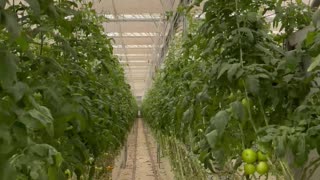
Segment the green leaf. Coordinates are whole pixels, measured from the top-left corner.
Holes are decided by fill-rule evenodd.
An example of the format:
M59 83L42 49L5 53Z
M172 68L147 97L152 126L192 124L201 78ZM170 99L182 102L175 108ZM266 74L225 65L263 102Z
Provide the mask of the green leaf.
M317 57L313 58L313 62L312 62L307 70L309 72L311 72L313 70L319 65L320 61L320 53Z
M58 175L57 170L58 169L54 166L50 166L48 169L48 180L57 180Z
M245 33L248 38L248 39L251 43L254 39L254 37L252 33L251 29L244 27L240 27L242 28L236 29L240 32L241 32Z
M54 133L53 124L53 119L50 112L47 108L43 106L40 106L35 109L30 110L20 118L20 121L26 125L29 129L38 130L44 127L49 135L50 135L52 138Z
M5 51L6 52L4 52L0 50L0 83L5 87L7 87L11 85L17 78L16 74L18 70L17 63L17 57L10 53Z
M220 70L217 78L218 79L230 68L230 64L226 63L224 63L220 66Z
M17 82L14 86L7 90L14 96L15 101L18 101L22 99L22 98L29 89L27 85L26 84L21 82Z
M182 118L183 122L187 123L191 122L191 121L193 118L194 113L194 109L192 105L191 107L186 110L183 114L183 120Z
M9 153L15 148L13 144L12 143L12 138L9 127L7 127L1 124L0 129L0 155L3 154L7 154ZM1 159L1 155L0 157Z
M245 117L245 110L241 102L237 101L232 103L231 102L231 106L233 114L234 115L236 119L241 120L247 119Z
M5 180L14 180L18 178L16 178L17 174L16 170L12 165L7 159L3 159L2 155L1 157L0 155L0 179Z
M286 149L286 143L287 139L285 135L280 136L276 137L275 142L275 148L276 152L279 157L283 157L285 155Z
M53 136L54 133L53 128L53 118L49 109L43 106L39 106L37 109L39 110L37 111L33 111L29 112L31 116L41 121L46 128L49 135L52 136ZM42 118L42 120L39 119Z
M285 57L286 63L286 67L293 71L296 70L297 66L298 66L300 61L301 61L299 56L297 56L297 55L294 51L290 51L286 53Z
M214 126L219 134L220 135L222 135L225 129L225 128L228 123L230 116L229 118L229 114L228 112L223 110L224 111L219 111L215 116L210 119L210 123Z
M63 161L63 158L60 152L57 152L55 156L55 163L57 167L60 167Z
M293 74L289 74L287 75L286 75L281 78L283 78L283 82L284 80L287 84L288 83L293 79L294 75Z
M210 132L211 133L206 134L206 138L211 148L215 148L216 145L218 140L218 134L217 130L214 130Z
M18 27L20 27L15 16L12 14L8 13L4 13L6 25L6 27L8 30L12 38L16 38L18 37L20 33L20 28Z
M55 18L59 17L59 15L57 11L57 7L52 3L49 3L48 8L48 15L50 15L50 16Z
M0 0L0 8L4 9L7 2L7 0Z
M256 13L258 12L248 12L246 17L248 21L253 22L253 23L257 21L258 14ZM252 30L247 28L245 29L248 29L250 31Z
M255 95L258 95L259 93L260 88L259 79L257 77L253 76L248 76L246 79L246 84L248 91Z
M302 134L298 136L298 139L296 136L296 140L298 140L297 147L296 161L297 161L299 165L303 165L303 164L308 158L308 153L306 151L306 139L305 135Z
M12 135L13 139L17 142L17 146L20 147L25 147L28 143L28 135L27 130L24 124L23 124L19 122L15 122L13 126L12 127Z
M22 51L24 51L28 50L29 46L29 44L27 40L26 40L24 36L19 36L16 40L16 42L20 47Z
M232 79L236 74L238 70L241 66L238 62L237 64L232 64L228 71L228 80L231 81L232 81Z
M320 9L319 9L313 14L312 21L315 27L316 27L317 29L320 24Z
M318 125L313 127L312 127L307 130L308 137L309 136L314 136L319 134L320 132L320 125Z
M307 47L308 47L314 43L317 33L318 32L311 31L310 33L309 31L305 40L305 43Z
M40 14L40 9L41 11L40 6L40 5L38 1L39 0L26 0L26 1L30 6L31 8L34 12L36 16L39 16Z
M37 180L38 179L40 175L39 174L36 170L31 170L30 175L33 180Z
M269 56L273 56L273 55L270 51L270 50L266 48L259 43L258 42L255 46L255 48L256 48L261 51L265 53L265 54Z
M216 43L216 41L223 37L223 36L222 32L221 34L219 34L212 38L210 40L207 47L202 53L204 55L210 54L214 49L214 47Z

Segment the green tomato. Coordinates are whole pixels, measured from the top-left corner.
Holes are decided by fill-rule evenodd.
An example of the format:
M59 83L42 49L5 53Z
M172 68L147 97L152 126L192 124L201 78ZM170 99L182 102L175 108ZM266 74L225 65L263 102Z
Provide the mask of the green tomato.
M255 166L252 164L245 164L244 169L244 171L246 175L250 175L254 173L256 170Z
M233 100L235 99L235 95L233 93L232 91L228 97L228 99Z
M65 170L64 174L65 172L65 176L66 175L69 177L71 177L71 172L68 168L67 170Z
M101 170L104 168L95 166L95 169L100 171Z
M256 152L251 149L245 149L242 153L242 158L244 162L249 163L253 163L257 160L257 156Z
M268 164L266 162L262 161L260 161L256 167L256 171L260 174L263 175L261 174L266 174L268 172L269 168Z
M247 108L249 108L252 104L252 100L248 98L247 100L247 98L243 98L242 101L241 101L243 106Z
M260 151L258 151L257 156L259 161L267 161L268 155Z
M40 101L42 97L41 93L33 93L33 97L38 101Z

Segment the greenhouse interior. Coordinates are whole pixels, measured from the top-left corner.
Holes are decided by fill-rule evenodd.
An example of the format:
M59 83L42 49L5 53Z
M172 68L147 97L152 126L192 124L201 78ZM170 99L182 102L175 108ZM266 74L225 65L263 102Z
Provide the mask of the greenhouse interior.
M0 180L299 180L320 180L320 0L0 0Z

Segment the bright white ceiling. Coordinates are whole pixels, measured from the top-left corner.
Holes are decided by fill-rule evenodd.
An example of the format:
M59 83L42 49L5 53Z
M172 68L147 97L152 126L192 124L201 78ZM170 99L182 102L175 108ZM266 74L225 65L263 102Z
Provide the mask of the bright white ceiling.
M154 72L158 64L160 50L163 46L171 23L167 21L165 15L167 11L175 11L181 0L100 0L91 0L91 1L98 14L103 15L110 20L103 25L108 36L114 38L114 54L118 56L125 70L127 80L135 96L143 96L145 92L151 84L152 78L151 76Z

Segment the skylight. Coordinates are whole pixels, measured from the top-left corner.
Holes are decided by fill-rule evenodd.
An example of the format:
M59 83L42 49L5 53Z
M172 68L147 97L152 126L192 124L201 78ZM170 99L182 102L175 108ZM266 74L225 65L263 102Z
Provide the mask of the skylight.
M125 56L130 57L141 57L150 56L153 54L113 54L120 57L127 57Z
M149 32L125 32L121 33L117 32L110 32L106 33L108 37L154 37L159 36L159 33Z
M143 45L125 45L124 48L128 49L135 48L159 48L163 46L158 46L147 44ZM124 47L121 45L113 45L113 48L122 48Z
M113 20L130 20L128 21L133 20L161 20L162 16L160 15L162 14L156 13L151 14L145 13L141 14L120 14L116 16L112 14L104 14L104 18L105 17L110 20L112 21Z

